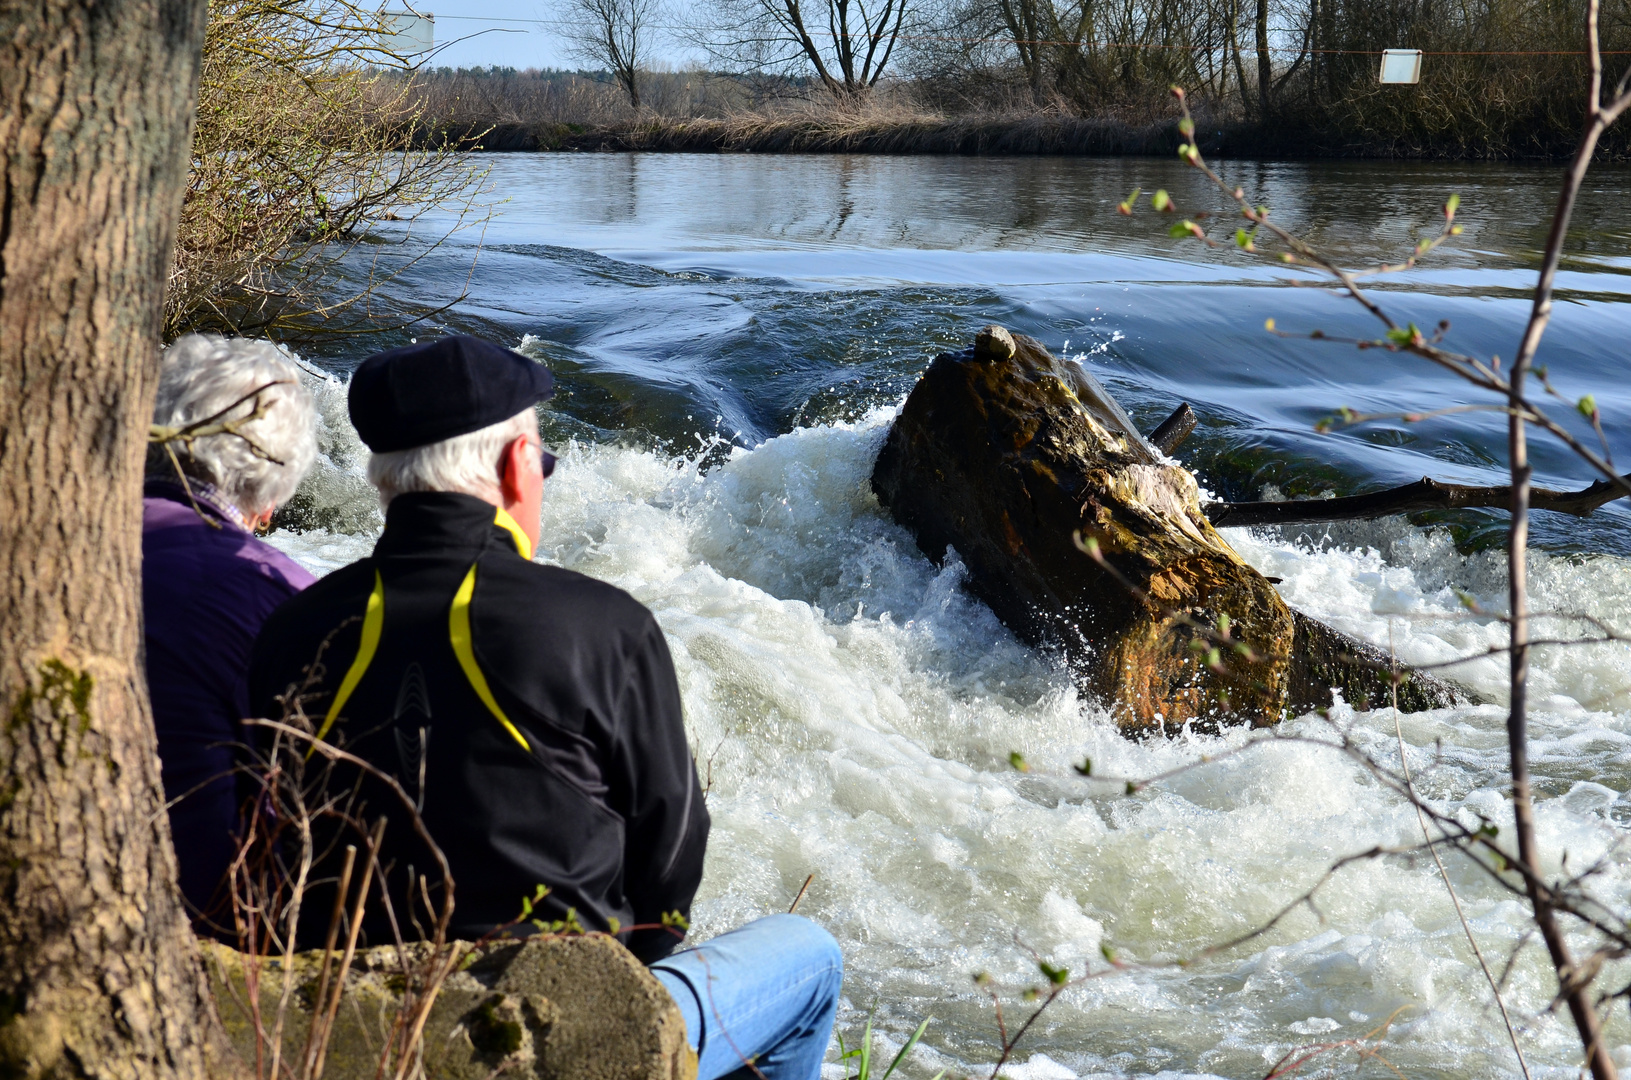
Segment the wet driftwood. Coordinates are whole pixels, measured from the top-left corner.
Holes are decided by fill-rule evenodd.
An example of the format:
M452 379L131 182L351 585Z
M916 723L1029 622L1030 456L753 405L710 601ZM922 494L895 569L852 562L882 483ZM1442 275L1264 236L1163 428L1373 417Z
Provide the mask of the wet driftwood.
M1425 477L1415 483L1375 492L1338 498L1267 502L1215 503L1205 508L1213 525L1230 527L1299 524L1374 518L1407 512L1476 508L1507 509L1511 504L1510 486L1470 486L1445 483ZM1583 490L1566 492L1542 488L1530 489L1530 507L1583 516L1627 494L1624 485L1600 479ZM1631 474L1621 478L1625 484L1631 484Z
M1353 496L1324 499L1208 503L1203 509L1214 526L1243 527L1305 524L1349 520L1368 520L1400 513L1477 508L1509 509L1512 489L1507 485L1485 486L1451 484L1425 477L1414 483ZM1531 487L1530 507L1585 517L1607 504L1631 494L1631 473L1614 480L1599 480L1576 492ZM1185 402L1149 434L1148 441L1167 455L1171 456L1197 427L1197 417Z
M1188 437L1195 430L1198 420L1188 403L1182 403L1155 429L1150 433L1149 441L1164 454L1171 455Z
M1191 721L1272 723L1287 713L1328 706L1335 686L1352 702L1380 705L1390 698L1389 662L1379 651L1289 609L1268 580L1245 563L1218 534L1202 509L1194 476L1170 461L1136 430L1118 403L1078 364L1058 360L1033 339L988 326L970 350L936 357L910 395L886 440L872 478L879 498L933 559L954 548L969 570L969 586L1020 638L1062 650L1085 686L1112 704L1124 729L1133 732ZM1227 614L1233 636L1249 645L1255 659L1225 648L1220 667L1208 666L1205 648L1192 647L1199 634L1174 616L1178 611L1211 626ZM1401 708L1418 709L1450 704L1458 693L1438 680L1410 675L1398 689ZM1093 539L1123 582L1082 554L1075 535ZM1182 408L1169 423L1183 427Z

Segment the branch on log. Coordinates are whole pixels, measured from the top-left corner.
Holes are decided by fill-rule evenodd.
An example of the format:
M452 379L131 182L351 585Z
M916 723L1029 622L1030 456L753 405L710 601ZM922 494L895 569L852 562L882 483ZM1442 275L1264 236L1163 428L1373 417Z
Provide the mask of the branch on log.
M1331 499L1270 502L1216 503L1204 508L1212 525L1233 527L1296 524L1376 518L1405 512L1475 508L1508 509L1512 495L1508 486L1475 487L1443 483L1427 478L1408 485L1366 494ZM1621 486L1601 479L1581 491L1566 492L1537 488L1531 490L1531 507L1584 516L1625 495Z
M1196 427L1197 419L1188 403L1182 403L1149 435L1149 441L1164 454L1170 457L1174 452L1188 437Z

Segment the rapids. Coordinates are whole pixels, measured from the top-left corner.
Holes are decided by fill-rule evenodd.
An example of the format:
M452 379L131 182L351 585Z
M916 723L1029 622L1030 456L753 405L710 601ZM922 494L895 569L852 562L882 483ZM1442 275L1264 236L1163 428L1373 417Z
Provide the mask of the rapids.
M848 964L840 1028L852 1046L870 1011L891 1054L924 1016L936 1018L905 1074L986 1075L996 1055L993 1010L970 976L985 971L1010 992L1040 982L1029 950L1076 973L1106 968L1105 949L1130 966L1065 992L1004 1069L1015 1080L1079 1077L1259 1077L1291 1046L1362 1037L1390 1020L1382 1053L1410 1078L1517 1076L1506 1034L1431 859L1356 862L1263 938L1191 967L1138 967L1187 957L1266 921L1345 854L1421 839L1414 812L1325 742L1340 727L1385 765L1399 762L1394 714L1346 707L1280 725L1309 741L1263 744L1125 795L1123 782L1081 780L1070 767L1088 756L1099 776L1142 778L1242 745L1249 732L1126 740L1051 658L1024 647L960 589L960 564L932 565L878 507L867 478L895 407L932 351L998 316L1085 360L1146 419L1183 394L1212 425L1186 459L1213 486L1242 494L1311 474L1315 492L1423 474L1492 481L1492 427L1474 418L1408 437L1312 437L1306 419L1403 367L1332 350L1249 354L1253 362L1183 370L1180 360L1255 337L1263 309L1341 319L1332 298L1289 299L1264 272L1199 256L1184 264L1152 248L1069 255L1082 238L1044 221L1024 246L956 223L1007 209L969 206L998 168L977 162L960 189L945 163L857 165L897 184L915 169L933 229L888 240L887 214L862 196L837 225L862 233L857 247L797 227L821 213L819 182L839 166L830 159L644 161L646 172L729 170L805 193L808 205L760 208L739 185L695 206L700 225L638 207L598 230L587 207L616 209L618 160L501 159L495 182L519 201L515 224L446 325L481 332L552 363L564 389L544 419L562 461L548 486L540 558L615 582L652 608L670 638L714 829L693 932L700 938L788 905L808 873L816 876L799 908L838 936ZM1398 519L1309 530L1224 533L1299 608L1420 664L1480 652L1503 638L1499 622L1467 614L1457 589L1499 612L1506 581L1487 515L1427 528ZM1631 873L1622 845L1631 807L1631 648L1606 646L1537 652L1533 743L1543 849L1576 867L1603 856L1599 894L1623 902ZM1489 704L1398 718L1417 783L1444 808L1505 822L1504 658L1490 656L1455 669ZM270 539L319 574L368 553L380 522L344 410L344 356L319 357L323 457L303 491L309 528ZM1586 528L1549 521L1530 570L1538 608L1624 620L1631 607L1626 515L1612 510ZM1512 330L1523 244L1490 256L1458 256L1403 303L1455 306L1482 338ZM1507 995L1536 1076L1574 1076L1575 1034L1546 1010L1552 975L1532 943L1512 967ZM1476 934L1498 972L1527 930L1522 906L1453 857L1447 865ZM1598 320L1559 328L1565 355L1590 354L1593 336L1625 321L1623 277L1606 253L1572 302ZM1165 162L1082 163L1112 207L1139 169L1160 177ZM1621 1006L1607 1028L1617 1059L1631 1065L1631 1027ZM732 198L780 228L721 228ZM1007 172L1041 185L1060 164L1017 162ZM1445 384L1408 372L1393 389L1441 392ZM1009 1020L1030 1010L1008 995Z

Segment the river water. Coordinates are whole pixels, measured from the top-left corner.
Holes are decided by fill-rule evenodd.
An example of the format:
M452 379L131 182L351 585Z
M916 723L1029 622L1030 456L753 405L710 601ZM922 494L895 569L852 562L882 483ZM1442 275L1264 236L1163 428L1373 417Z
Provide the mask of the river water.
M935 1018L904 1074L987 1074L997 1054L994 1012L970 975L986 971L1006 992L1009 1023L1030 1010L1013 995L1039 981L1031 950L1076 974L1103 969L1109 947L1127 968L1067 990L1022 1043L1005 1074L1020 1080L1078 1077L1259 1077L1292 1046L1364 1037L1392 1017L1381 1052L1408 1077L1518 1076L1501 1020L1431 860L1377 859L1349 867L1265 937L1199 964L1160 967L1259 925L1349 852L1420 841L1415 813L1336 751L1302 742L1262 746L1126 795L1122 785L1081 781L1068 766L1090 755L1100 773L1143 778L1243 743L1246 732L1128 741L1051 659L1021 645L960 588L960 564L932 565L875 502L867 478L894 411L930 357L998 321L1086 363L1146 428L1188 400L1202 427L1179 454L1210 490L1231 498L1352 492L1422 477L1499 484L1505 421L1480 411L1317 435L1312 425L1339 405L1376 413L1478 402L1467 389L1419 360L1335 343L1275 338L1262 328L1375 336L1352 301L1288 283L1290 271L1166 236L1167 218L1113 212L1133 187L1169 189L1185 212L1220 208L1191 171L1166 160L560 155L490 158L495 216L409 266L384 293L397 306L454 304L429 324L380 336L367 350L450 329L483 334L549 363L561 388L543 420L562 461L547 491L541 558L613 581L652 607L669 637L715 825L694 923L699 937L786 906L813 872L800 911L833 930L847 956L843 1032L852 1045L869 1011L891 1053L923 1017ZM1223 169L1284 221L1354 264L1402 255L1458 191L1465 233L1424 267L1378 286L1387 307L1426 327L1450 319L1449 345L1511 356L1545 232L1558 170L1504 166L1229 163ZM1296 606L1419 664L1481 651L1503 639L1499 623L1465 614L1455 589L1502 609L1501 514L1467 514L1225 535ZM1631 649L1594 645L1538 654L1534 740L1541 839L1554 869L1604 858L1596 890L1623 907L1631 862L1621 850L1631 803ZM1583 197L1544 354L1564 417L1579 394L1596 394L1612 450L1631 459L1631 173L1602 170ZM1491 703L1401 717L1399 728L1421 788L1448 810L1505 821L1502 660L1464 664L1457 677ZM380 525L344 409L343 376L365 350L354 345L321 349L324 457L300 495L305 530L271 538L319 573L367 553ZM1538 607L1631 623L1631 517L1620 503L1584 521L1539 513L1531 574ZM1574 1035L1546 1010L1551 976L1532 942L1511 967L1507 997L1535 1075L1573 1076ZM1523 908L1469 865L1448 864L1475 933L1498 973L1527 931ZM1399 764L1394 716L1336 705L1330 717L1380 761ZM1540 442L1537 482L1579 488L1592 479L1567 453ZM1617 1058L1631 1064L1631 1026L1619 1005L1607 1030ZM1329 740L1331 724L1308 716L1280 730ZM1023 775L1007 764L1016 749L1035 766ZM1392 1075L1374 1059L1359 1075Z

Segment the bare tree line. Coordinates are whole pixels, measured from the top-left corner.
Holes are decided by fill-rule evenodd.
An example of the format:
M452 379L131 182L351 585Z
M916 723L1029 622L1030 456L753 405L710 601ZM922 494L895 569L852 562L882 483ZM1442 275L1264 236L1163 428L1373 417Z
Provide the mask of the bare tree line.
M561 0L549 25L567 42L572 56L613 73L634 108L641 107L639 58L666 44L699 51L715 70L742 78L808 76L836 101L853 103L874 88L899 56L913 0L711 0L682 15L663 0Z
M886 84L907 89L916 106L947 113L1052 110L1083 117L1116 117L1147 123L1164 116L1167 87L1186 85L1199 121L1311 132L1326 151L1360 146L1400 152L1488 156L1565 156L1583 119L1577 95L1568 92L1587 76L1587 60L1577 28L1585 21L1586 0L704 0L684 13L663 6L663 0L557 0L555 24L583 61L611 72L638 108L640 57L682 51L704 58L709 71L742 79L777 77L783 90L849 107L864 103ZM1385 48L1418 48L1428 53L1419 87L1381 86L1377 55ZM1600 14L1601 48L1610 56L1631 48L1631 0L1609 0Z

